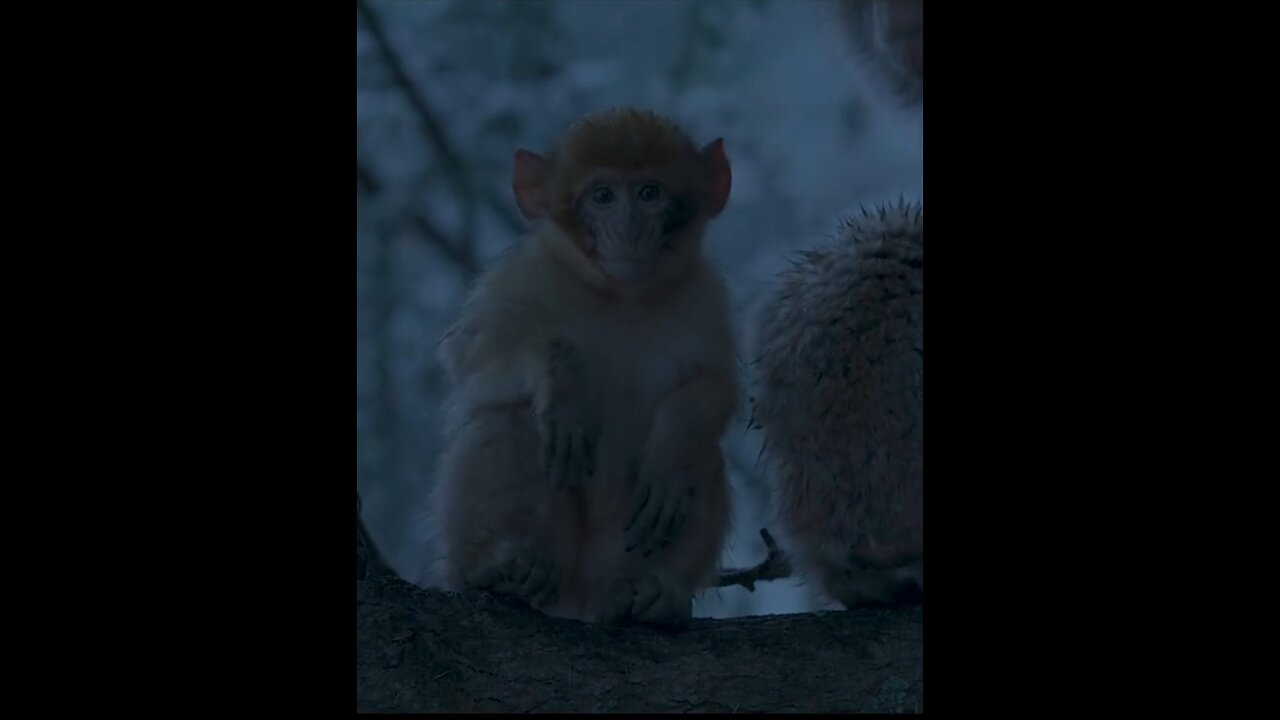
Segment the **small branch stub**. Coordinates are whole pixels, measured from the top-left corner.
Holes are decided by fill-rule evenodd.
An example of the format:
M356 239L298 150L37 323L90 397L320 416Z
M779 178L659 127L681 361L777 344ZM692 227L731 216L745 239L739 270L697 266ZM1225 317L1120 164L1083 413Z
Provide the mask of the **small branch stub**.
M722 587L740 585L753 593L755 582L789 578L793 572L790 560L786 553L780 549L767 529L761 528L760 533L768 552L766 559L752 568L744 569L722 570L717 586Z

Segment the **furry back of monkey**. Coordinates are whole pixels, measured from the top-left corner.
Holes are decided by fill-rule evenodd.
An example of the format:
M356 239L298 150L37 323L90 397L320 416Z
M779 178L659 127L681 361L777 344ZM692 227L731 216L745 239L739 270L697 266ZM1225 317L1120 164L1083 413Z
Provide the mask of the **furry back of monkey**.
M847 219L831 246L807 252L783 278L761 314L759 388L754 416L765 434L781 529L802 573L845 606L890 602L923 590L923 208L902 202Z

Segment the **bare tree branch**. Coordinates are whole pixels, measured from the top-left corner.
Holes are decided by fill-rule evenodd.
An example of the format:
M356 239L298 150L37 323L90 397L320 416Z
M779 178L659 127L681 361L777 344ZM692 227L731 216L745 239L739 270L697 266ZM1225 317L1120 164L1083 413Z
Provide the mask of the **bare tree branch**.
M442 253L445 257L462 271L468 280L476 275L479 270L478 262L471 254L457 247L457 243L448 239L423 213L419 212L410 216L410 222L430 244Z
M468 280L475 276L479 270L479 264L474 255L460 248L457 242L447 237L432 220L419 210L411 214L407 219L426 242L435 248L460 270ZM382 181L366 166L357 159L357 172L358 186L362 185L375 191L383 186Z
M466 247L474 247L476 216L475 196L466 167L461 157L455 150L443 125L423 94L408 75L398 54L391 45L380 17L370 6L368 0L357 0L357 11L374 41L380 56L390 72L394 84L402 93L417 117L424 136L442 162L446 174L450 179L458 198L463 216L463 240Z
M363 163L357 160L357 189L362 190L370 194L375 194L381 191L382 184Z
M789 578L793 572L790 560L786 553L780 549L766 528L759 531L768 551L766 559L750 569L721 570L718 587L739 585L754 593L754 583L762 581L768 581Z
M635 626L613 627L552 618L486 594L455 594L424 590L404 582L378 562L360 521L358 495L357 576L357 712L918 712L923 710L922 608L878 609L714 620L697 618L685 631L667 631Z
M369 5L368 0L357 0L357 11L374 41L380 56L387 67L397 88L401 90L417 116L425 136L440 157L448 173L461 185L467 185L461 180L466 176L465 167L459 155L455 152L444 128L422 94L408 75L398 55L391 45L380 17Z

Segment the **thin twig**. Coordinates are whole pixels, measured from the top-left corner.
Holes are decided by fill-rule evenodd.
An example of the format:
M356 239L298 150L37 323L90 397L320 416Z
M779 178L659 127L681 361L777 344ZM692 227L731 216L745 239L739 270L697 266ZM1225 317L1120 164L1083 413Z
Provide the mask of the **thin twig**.
M478 274L479 264L473 255L460 249L457 242L450 239L423 212L419 211L409 216L409 221L424 240L442 253L446 258L460 269L468 280ZM378 192L383 186L382 181L373 173L371 169L357 160L357 183L371 192Z
M391 45L380 17L372 9L366 0L357 0L357 11L364 21L383 61L387 66L396 86L403 92L419 120L424 134L444 163L446 170L454 180L460 182L465 175L465 167L459 155L455 152L444 128L427 102L408 75L398 55Z
M792 573L791 561L785 552L780 549L767 529L761 528L760 533L769 553L764 561L752 568L742 569L721 570L717 587L740 585L753 593L756 582L789 578Z
M465 165L453 146L444 127L424 96L409 77L399 56L391 45L380 17L369 5L368 0L357 0L357 11L373 39L379 54L389 71L395 84L399 88L414 111L426 139L439 157L457 193L463 216L463 237L466 241L462 246L472 248L474 244L475 222L475 197Z
M434 224L431 220L419 212L412 215L410 221L428 243L440 251L447 259L458 267L469 280L479 272L478 264L472 255L458 248L456 244L448 239Z
M357 188L361 189L370 194L375 194L381 191L383 185L364 164L357 160Z

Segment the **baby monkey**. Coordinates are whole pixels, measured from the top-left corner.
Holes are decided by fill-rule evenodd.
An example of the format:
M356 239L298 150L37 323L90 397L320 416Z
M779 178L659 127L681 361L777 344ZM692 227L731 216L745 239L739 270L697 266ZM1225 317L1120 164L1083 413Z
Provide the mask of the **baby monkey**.
M432 506L441 550L437 581L452 589L486 589L517 596L548 614L597 622L637 621L673 625L689 622L695 592L713 584L731 513L720 441L735 404L734 348L724 282L704 257L701 240L708 223L725 209L731 186L730 166L719 138L699 150L676 124L647 111L623 108L592 114L574 125L548 157L523 150L516 151L512 187L522 215L535 222L535 232L482 274L441 347L442 360L453 380L445 451Z

